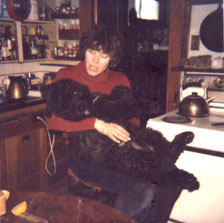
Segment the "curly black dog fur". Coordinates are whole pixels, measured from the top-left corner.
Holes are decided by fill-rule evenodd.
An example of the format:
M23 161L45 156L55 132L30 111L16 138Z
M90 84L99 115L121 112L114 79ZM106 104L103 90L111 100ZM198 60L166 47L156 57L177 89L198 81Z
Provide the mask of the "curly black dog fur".
M183 151L186 144L190 143L194 137L193 132L185 132L176 136L172 142L167 141L160 132L148 128L146 129L140 128L130 124L129 119L138 115L138 110L135 105L135 100L130 89L121 86L114 89L109 96L99 93L95 93L91 94L88 88L70 79L63 79L52 84L43 89L43 95L46 99L47 103L47 115L51 115L51 113L55 113L55 115L60 116L69 121L77 121L87 117L93 116L108 122L115 122L121 125L128 130L131 135L131 140L126 143L117 144L107 137L94 130L79 132L73 132L69 133L70 142L75 150L75 157L96 166L122 172L132 177L140 179L150 183L157 183L161 185L171 184L179 186L190 191L192 191L199 188L199 183L194 175L179 169L175 166L175 162Z
M50 117L53 112L57 116L64 118L66 120L72 121L76 121L81 120L87 117L89 113L88 109L91 107L92 101L92 96L87 87L69 79L62 79L62 80L55 82L52 84L43 87L42 91L42 95L46 100L47 103L46 112L47 117Z

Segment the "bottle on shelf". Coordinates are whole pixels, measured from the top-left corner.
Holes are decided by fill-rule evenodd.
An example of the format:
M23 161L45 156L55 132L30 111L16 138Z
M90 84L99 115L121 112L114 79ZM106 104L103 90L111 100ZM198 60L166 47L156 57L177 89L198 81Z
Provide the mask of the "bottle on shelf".
M17 52L17 44L16 37L12 37L12 46L11 55L12 53L11 57L12 55L12 60L14 60L18 59Z
M30 59L37 59L38 53L38 49L36 45L35 38L31 38L30 43Z
M44 35L44 31L42 27L43 26L36 26L36 36L43 36Z
M65 41L64 46L64 57L68 57L68 45Z
M47 13L46 8L47 7L44 6L40 7L39 12L39 19L42 21L46 21L47 19Z
M4 52L5 49L3 48L4 38L2 37L0 37L0 61L3 61L4 59L5 50Z
M51 59L52 57L52 53L50 47L47 45L45 48L45 57L43 58Z
M71 6L71 0L65 0L65 2L60 6L60 10L61 14L67 15L70 14Z
M11 26L6 26L5 29L5 33L3 38L2 51L3 60L12 60L12 46L11 31Z
M23 56L25 60L28 59L30 59L30 47L29 40L28 36L23 36L22 40L23 48Z

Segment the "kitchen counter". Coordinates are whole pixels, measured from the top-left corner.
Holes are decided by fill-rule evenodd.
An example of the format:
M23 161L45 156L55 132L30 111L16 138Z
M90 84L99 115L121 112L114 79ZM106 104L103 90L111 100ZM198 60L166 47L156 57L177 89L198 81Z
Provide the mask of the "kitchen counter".
M24 108L36 105L45 103L45 99L41 97L34 97L28 96L25 100L11 101L4 100L0 102L0 113L2 113L18 109L23 108Z

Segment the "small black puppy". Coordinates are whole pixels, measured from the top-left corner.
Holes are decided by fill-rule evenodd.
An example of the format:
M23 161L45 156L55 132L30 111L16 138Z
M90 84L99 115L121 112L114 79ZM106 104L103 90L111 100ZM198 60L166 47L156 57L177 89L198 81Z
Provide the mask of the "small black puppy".
M180 186L184 189L191 191L199 188L199 183L193 175L183 170L178 169L175 165L176 160L183 151L186 144L190 143L194 137L193 132L185 132L176 136L172 142L167 141L160 132L151 129L140 128L130 124L129 119L138 115L135 99L130 89L120 86L116 88L108 95L97 93L91 94L88 88L80 84L69 79L62 79L44 88L43 94L47 102L47 114L50 115L52 113L65 119L71 121L77 121L92 116L103 120L107 122L114 122L123 126L131 135L131 140L126 143L117 144L107 137L94 130L79 132L73 132L69 133L70 142L75 150L75 157L96 166L122 172L132 177L146 181L150 184L154 182L159 184L176 185Z

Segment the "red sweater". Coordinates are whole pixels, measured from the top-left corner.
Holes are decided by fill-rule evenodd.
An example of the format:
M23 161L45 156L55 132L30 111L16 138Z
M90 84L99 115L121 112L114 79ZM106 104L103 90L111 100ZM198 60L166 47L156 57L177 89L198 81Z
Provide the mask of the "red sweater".
M86 72L85 62L82 62L77 65L73 67L69 67L60 69L55 77L55 81L61 79L65 78L69 78L87 86L91 92L100 92L109 95L114 87L119 86L125 86L130 88L130 83L126 76L122 73L107 69L104 73L97 76L91 76ZM94 129L94 125L96 118L89 118L79 121L75 122L71 122L63 119L52 114L51 118L46 118L47 125L50 130L56 130L66 132L76 132L81 131L90 130ZM140 120L136 119L131 120L134 124L139 125L139 121Z

